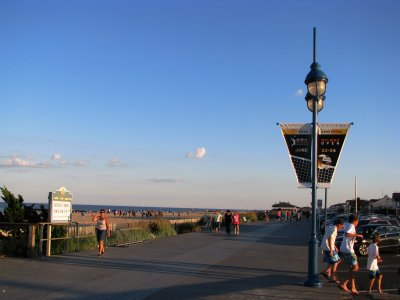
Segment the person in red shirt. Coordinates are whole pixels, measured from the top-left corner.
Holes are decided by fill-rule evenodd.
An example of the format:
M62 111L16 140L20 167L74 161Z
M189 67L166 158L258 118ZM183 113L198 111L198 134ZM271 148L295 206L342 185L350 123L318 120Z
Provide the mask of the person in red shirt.
M234 226L234 235L239 236L239 230L240 220L240 216L238 212L236 211L233 216L233 220L232 222Z

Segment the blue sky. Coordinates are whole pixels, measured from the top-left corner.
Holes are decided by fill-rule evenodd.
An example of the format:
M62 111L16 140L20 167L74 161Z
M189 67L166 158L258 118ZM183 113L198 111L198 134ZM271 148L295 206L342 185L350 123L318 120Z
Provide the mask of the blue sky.
M180 207L206 207L264 209L279 201L287 201L300 206L310 205L311 190L297 188L296 178L277 122L311 123L311 113L306 109L304 80L312 61L313 26L317 27L317 60L329 78L324 109L319 114L320 123L353 122L328 197L329 205L354 198L354 180L357 175L359 197L368 199L400 191L399 120L400 103L393 87L398 86L400 65L400 34L400 1L299 1L293 0L271 1L87 1L4 1L0 2L0 100L2 111L0 123L0 185L24 197L26 202L46 202L48 193L65 185L74 195L74 203Z

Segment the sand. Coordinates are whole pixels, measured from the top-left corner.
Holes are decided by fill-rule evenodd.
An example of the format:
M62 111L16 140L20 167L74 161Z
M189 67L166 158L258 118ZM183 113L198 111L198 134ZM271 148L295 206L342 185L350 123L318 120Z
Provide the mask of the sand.
M106 214L109 219L110 223L116 224L120 224L133 223L147 220L147 221L156 219L156 217L141 217L141 215L137 215L136 217L132 217L115 215L112 213L108 213ZM171 220L172 222L179 221L183 221L189 219L200 219L206 212L185 212L181 213L179 218L177 213L164 213L162 217ZM95 224L92 220L93 213L75 213L75 211L72 215L72 222L76 222L80 224Z

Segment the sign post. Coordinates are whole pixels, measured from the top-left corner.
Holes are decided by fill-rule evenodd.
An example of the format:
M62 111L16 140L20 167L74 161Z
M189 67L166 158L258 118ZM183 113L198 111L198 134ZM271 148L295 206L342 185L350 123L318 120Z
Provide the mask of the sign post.
M49 223L67 223L71 222L72 216L72 195L65 187L61 187L60 189L54 192L49 192L48 201L49 199ZM47 237L46 252L46 256L51 256L51 224L49 224L47 228Z

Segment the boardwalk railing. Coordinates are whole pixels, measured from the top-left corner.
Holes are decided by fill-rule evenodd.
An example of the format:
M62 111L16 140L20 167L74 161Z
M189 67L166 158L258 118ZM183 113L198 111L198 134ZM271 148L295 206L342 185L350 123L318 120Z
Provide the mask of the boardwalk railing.
M91 243L94 248L96 244L95 237L95 225L91 224L81 224L76 222L62 223L52 223L48 222L34 223L10 223L2 222L0 225L0 253L11 255L32 257L45 255L50 256L55 250L67 253L71 251L78 251L85 250L85 243ZM155 220L141 220L146 224L130 223L116 224L111 222L111 237L107 243L114 246L123 245L127 245L148 240L152 240L154 236L146 225ZM167 219L175 228L183 223L196 223L200 220L197 218L182 218L178 219ZM85 239L90 240L89 242L82 241ZM52 243L56 249L52 249ZM61 240L66 242L60 244Z

